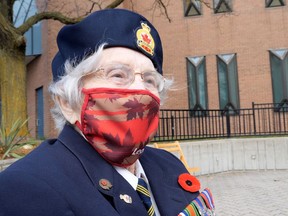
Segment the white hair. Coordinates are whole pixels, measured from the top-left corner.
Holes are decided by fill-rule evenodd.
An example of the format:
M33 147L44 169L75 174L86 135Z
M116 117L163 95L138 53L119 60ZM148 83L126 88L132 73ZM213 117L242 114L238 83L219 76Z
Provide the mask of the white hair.
M54 106L51 110L52 116L54 120L56 128L60 131L64 126L67 122L67 120L64 116L60 108L59 98L68 103L66 104L71 107L71 109L80 113L83 100L83 95L81 91L83 84L83 79L87 74L91 74L96 69L99 67L99 62L101 58L105 44L102 44L95 53L88 57L84 57L82 61L78 65L74 66L74 60L66 60L64 67L64 75L60 77L57 81L52 83L49 87L49 90L52 96L54 102ZM171 87L173 80L165 79L164 89L159 93L160 97L161 105L166 97L167 90Z

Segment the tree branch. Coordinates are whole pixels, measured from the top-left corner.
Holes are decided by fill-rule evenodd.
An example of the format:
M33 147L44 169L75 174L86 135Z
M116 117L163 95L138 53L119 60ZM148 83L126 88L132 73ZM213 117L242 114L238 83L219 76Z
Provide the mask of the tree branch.
M156 0L156 3L157 1L160 6L161 7L165 10L164 11L166 17L171 24L171 22L172 21L168 14L167 8L165 4L164 4L162 0Z
M13 8L14 0L1 0L0 3L0 12L3 16L4 17L10 22L13 22Z
M17 28L18 32L22 35L26 32L35 24L41 21L42 20L51 19L59 21L64 24L74 24L80 22L82 19L93 11L95 5L100 5L96 2L89 1L92 2L92 5L89 11L89 12L82 16L71 18L59 12L44 12L38 13L32 16L25 21L22 25ZM115 0L107 6L104 9L115 8L121 4L125 0Z
M211 4L206 0L198 0L198 1L203 3L207 8L213 9L213 5L212 7Z
M125 1L123 0L116 0L112 2L112 3L105 7L105 9L108 9L115 8L121 4L121 3Z
M13 26L11 26L11 25L3 15L4 14L0 13L0 34L1 38L4 37L11 37L13 32ZM2 39L1 41L3 42Z
M25 44L25 40L23 36L20 36L15 33L15 29L14 26L11 26L11 22L10 24L0 12L0 40L2 43L0 44L0 48L9 47L9 48L14 47L19 47L24 45Z
M74 24L79 22L85 17L83 16L72 18L68 17L59 12L43 12L36 14L27 19L22 25L17 28L18 32L23 35L26 32L35 24L42 20L51 19L59 21L64 24Z
M88 1L92 3L90 8L88 12L87 11L85 15L87 15L93 12L94 10L95 5L97 5L101 11L101 8L102 10L101 4L100 4L97 2L95 2L91 0Z

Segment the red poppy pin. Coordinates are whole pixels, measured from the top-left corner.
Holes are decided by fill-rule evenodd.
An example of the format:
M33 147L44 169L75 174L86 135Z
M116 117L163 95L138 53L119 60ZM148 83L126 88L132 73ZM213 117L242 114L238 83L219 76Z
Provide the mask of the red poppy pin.
M188 173L184 173L178 176L178 182L183 189L189 192L196 192L200 190L200 183L198 179L194 176L193 176Z
M100 179L99 184L102 189L106 190L110 190L112 187L112 185L109 180L105 179Z

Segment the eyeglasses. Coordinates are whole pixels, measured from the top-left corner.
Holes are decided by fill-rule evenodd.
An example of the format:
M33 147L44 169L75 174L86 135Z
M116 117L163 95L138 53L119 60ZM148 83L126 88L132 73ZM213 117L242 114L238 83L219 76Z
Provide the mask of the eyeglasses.
M126 65L120 64L112 64L97 69L96 74L97 78L103 79L116 85L120 87L127 87L131 85L134 81L136 75L140 75L143 81L145 88L151 91L156 91L160 92L163 90L165 81L164 77L156 71L152 71L136 72L130 67Z

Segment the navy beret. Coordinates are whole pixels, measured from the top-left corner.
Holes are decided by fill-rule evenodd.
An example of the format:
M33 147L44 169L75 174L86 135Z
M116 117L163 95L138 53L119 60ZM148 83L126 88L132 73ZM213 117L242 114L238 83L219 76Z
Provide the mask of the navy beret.
M66 60L73 60L76 66L84 58L96 51L101 44L105 43L107 44L104 49L111 47L124 47L132 49L144 54L153 62L154 66L161 75L162 73L163 55L160 37L157 31L147 19L137 13L124 9L107 9L94 12L77 24L69 25L64 26L60 31L57 38L58 49L59 49L52 62L53 81L57 81L64 73L64 64Z

